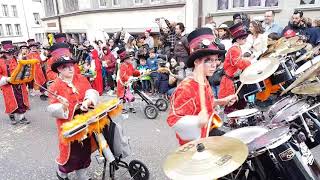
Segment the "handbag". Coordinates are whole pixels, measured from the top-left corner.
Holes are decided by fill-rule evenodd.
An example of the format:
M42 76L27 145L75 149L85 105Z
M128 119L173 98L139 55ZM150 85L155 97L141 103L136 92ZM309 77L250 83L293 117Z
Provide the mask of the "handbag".
M125 93L124 98L126 101L127 102L133 102L135 99L134 95L132 94L129 87L128 86L125 90Z
M212 77L212 81L213 85L217 86L221 84L220 83L221 79L224 74L224 69L222 68L218 68L220 69L217 69L214 73Z
M129 141L130 140L129 137L125 136L124 132L122 128L118 123L111 121L108 129L108 136L107 141L109 145L114 156L124 158L130 155L131 153L131 149Z

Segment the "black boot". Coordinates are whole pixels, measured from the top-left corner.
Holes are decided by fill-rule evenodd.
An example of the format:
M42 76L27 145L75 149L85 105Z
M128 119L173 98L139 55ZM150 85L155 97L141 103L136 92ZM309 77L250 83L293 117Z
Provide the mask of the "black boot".
M30 120L28 120L28 119L24 117L24 118L20 120L20 124L30 124Z
M137 113L136 112L135 108L129 108L129 111L133 113Z
M58 172L56 172L56 177L57 175L58 180L69 180L69 178L68 177L64 178L59 176Z
M47 101L48 97L47 95L43 94L42 95L41 93L40 98L42 101Z
M9 114L10 121L11 125L16 125L17 123L17 121L15 119L14 114Z

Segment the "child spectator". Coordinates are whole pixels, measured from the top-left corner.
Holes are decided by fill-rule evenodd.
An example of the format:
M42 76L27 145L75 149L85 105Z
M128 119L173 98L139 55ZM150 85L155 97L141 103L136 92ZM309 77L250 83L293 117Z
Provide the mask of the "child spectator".
M159 89L160 97L167 98L166 96L167 92L169 89L169 70L166 66L166 61L160 59L158 64L159 66L158 71L157 69L158 75Z
M141 81L142 88L141 90L146 93L149 93L150 89L150 80L151 78L148 73L149 69L148 71L148 66L146 64L146 58L145 60L144 56L138 56L140 60L140 64L137 69L141 72L139 73L142 74L140 79Z
M108 93L109 95L113 95L114 93L115 84L112 76L114 75L115 71L116 60L111 51L107 46L103 47L103 55L104 53L102 60L102 65L106 73L105 75L107 83L106 82L106 87L110 88L109 89Z
M150 78L151 76L151 84L152 94L155 95L158 90L158 72L157 74L158 66L158 58L166 57L155 53L155 51L154 49L150 49L149 52L149 58L147 60L147 64L148 68L151 70Z

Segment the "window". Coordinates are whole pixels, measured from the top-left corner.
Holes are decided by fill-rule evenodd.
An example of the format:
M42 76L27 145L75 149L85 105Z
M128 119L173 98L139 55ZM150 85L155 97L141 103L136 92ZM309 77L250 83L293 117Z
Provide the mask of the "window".
M40 25L40 17L39 13L33 13L34 19L34 23Z
M11 24L7 24L5 25L6 27L6 31L8 36L12 36L13 35L12 26Z
M320 5L320 0L300 0L300 5Z
M4 17L8 17L9 15L8 10L8 6L6 5L2 5L2 9L3 15Z
M73 12L79 10L78 0L64 0L63 3L64 8L64 12L68 13L69 12Z
M142 4L143 2L143 0L134 0L134 4Z
M0 37L4 36L4 32L2 24L0 24Z
M15 33L17 36L21 36L22 35L21 31L21 27L20 24L16 24L14 25L15 27Z
M44 5L45 15L48 16L54 16L55 14L54 4L53 0L44 0Z
M278 5L278 1L280 0L218 0L218 10L222 10L235 9L242 8L259 7L277 7Z
M150 0L151 3L160 3L160 0Z
M99 6L107 6L107 0L99 0Z
M12 9L12 13L13 17L17 17L18 15L17 9L16 5L12 5L11 7Z
M112 0L112 5L115 6L119 6L120 5L119 0Z

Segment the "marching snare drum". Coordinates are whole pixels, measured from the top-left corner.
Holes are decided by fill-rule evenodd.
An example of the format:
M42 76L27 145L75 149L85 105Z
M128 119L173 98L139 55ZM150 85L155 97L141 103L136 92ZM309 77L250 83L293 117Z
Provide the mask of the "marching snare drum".
M231 120L235 121L235 123L238 127L251 126L258 125L256 124L260 121L262 121L262 116L261 112L257 109L253 108L254 109L244 109L235 111L228 114L227 117Z
M286 97L285 97L278 101L273 105L270 108L267 113L270 118L272 118L281 110L287 106L298 101L298 98L296 96L290 97L292 96L288 96Z
M297 180L314 180L319 179L320 175L320 170L317 163L314 159L312 154L308 147L304 146L297 145L290 141L292 135L289 131L289 127L285 126L271 130L259 137L258 137L248 144L249 150L256 156L251 159L252 166L255 166L257 173L261 179L272 180L276 179Z

